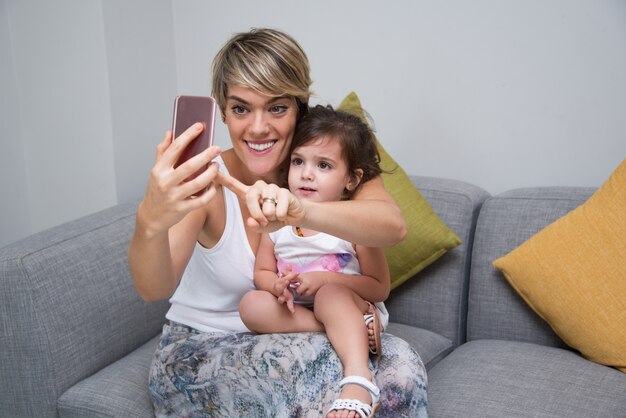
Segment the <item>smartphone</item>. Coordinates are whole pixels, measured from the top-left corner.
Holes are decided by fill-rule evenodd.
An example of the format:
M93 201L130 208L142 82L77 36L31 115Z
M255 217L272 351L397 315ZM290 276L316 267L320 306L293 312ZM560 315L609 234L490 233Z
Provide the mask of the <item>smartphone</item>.
M174 139L176 138L195 123L199 122L204 125L203 131L191 142L187 146L176 163L174 167L177 167L189 159L203 151L213 144L214 128L216 109L216 103L214 98L201 96L188 96L182 95L175 98L173 115L172 134ZM207 165L186 179L186 181L193 179L204 171L209 166Z

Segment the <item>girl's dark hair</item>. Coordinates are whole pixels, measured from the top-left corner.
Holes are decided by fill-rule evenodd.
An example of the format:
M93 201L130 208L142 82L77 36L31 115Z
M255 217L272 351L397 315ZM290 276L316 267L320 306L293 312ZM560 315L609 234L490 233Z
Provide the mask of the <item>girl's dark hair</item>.
M338 139L342 150L342 156L347 164L350 175L355 178L356 169L360 169L364 172L359 185L381 174L380 158L374 134L367 124L363 122L359 116L344 111L336 110L329 106L316 105L318 106L309 108L297 125L290 149L290 154L297 148L325 136ZM352 191L346 191L345 198L349 198L358 188Z

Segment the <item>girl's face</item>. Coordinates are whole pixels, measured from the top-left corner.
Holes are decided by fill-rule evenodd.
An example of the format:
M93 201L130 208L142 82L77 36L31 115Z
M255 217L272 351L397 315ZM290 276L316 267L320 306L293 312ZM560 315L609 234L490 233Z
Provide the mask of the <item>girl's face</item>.
M268 179L274 182L278 166L287 158L297 119L297 104L294 97L272 97L257 92L249 88L237 85L229 85L227 99L224 114L234 151L244 165L255 177Z
M336 201L341 199L345 189L352 190L358 183L358 179L353 181L349 174L348 166L342 156L342 150L339 142L336 138L324 136L313 140L295 149L291 155L288 178L290 191L299 198L315 201Z

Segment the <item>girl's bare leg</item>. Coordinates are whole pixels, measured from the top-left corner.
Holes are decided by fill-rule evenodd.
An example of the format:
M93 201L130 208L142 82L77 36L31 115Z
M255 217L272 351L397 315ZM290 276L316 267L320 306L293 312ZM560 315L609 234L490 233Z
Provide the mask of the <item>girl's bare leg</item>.
M251 331L259 333L279 333L302 332L319 332L324 331L324 327L315 317L313 311L305 307L299 305L295 305L295 313L291 313L285 304L279 303L276 297L267 291L255 290L245 294L240 303L239 308L241 317L244 323Z
M324 325L328 337L343 364L344 376L355 375L361 376L371 381L373 377L369 368L368 332L364 324L363 315L369 310L369 304L350 289L340 285L329 284L321 288L316 295L314 309L315 317ZM350 384L344 387L338 397L346 399L357 399L367 404L371 404L371 396L368 391L358 385ZM328 418L351 418L356 416L355 411L334 411L327 415Z

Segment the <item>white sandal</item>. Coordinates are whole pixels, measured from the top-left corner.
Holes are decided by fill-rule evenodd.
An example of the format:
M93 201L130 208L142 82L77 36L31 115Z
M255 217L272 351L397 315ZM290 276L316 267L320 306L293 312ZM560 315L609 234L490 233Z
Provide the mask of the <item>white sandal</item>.
M372 418L380 406L379 402L380 392L379 388L367 379L361 376L351 375L353 376L348 376L341 380L339 385L341 390L346 384L356 384L366 389L370 394L372 399L371 404L367 404L355 399L336 399L333 403L332 407L328 410L326 415L330 412L344 410L355 411L362 418Z
M381 353L382 349L381 335L382 331L382 328L376 306L368 314L363 315L366 327L368 331L368 348L371 355L377 356ZM369 324L373 322L374 340L374 344L373 346L369 344Z

